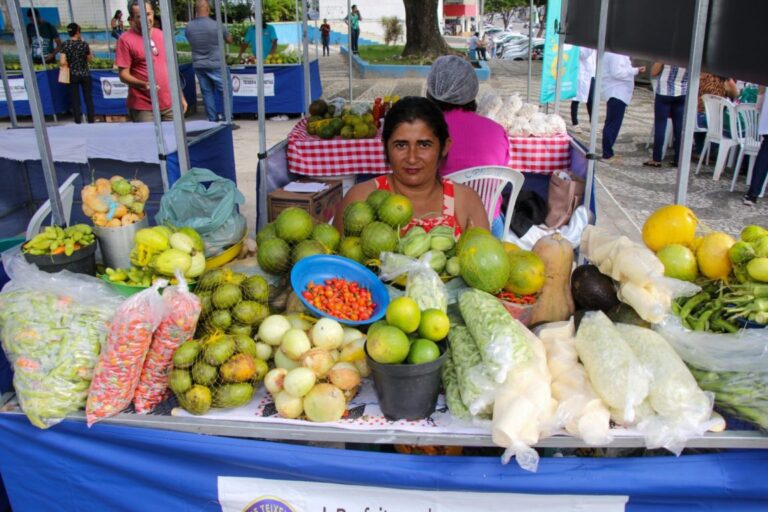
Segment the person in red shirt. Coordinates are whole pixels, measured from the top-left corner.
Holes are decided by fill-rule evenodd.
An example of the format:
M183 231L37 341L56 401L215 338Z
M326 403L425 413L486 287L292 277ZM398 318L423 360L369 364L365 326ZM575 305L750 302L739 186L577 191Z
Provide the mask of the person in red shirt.
M323 19L323 23L320 27L321 36L323 52L323 56L329 56L330 54L329 46L331 27L328 23L327 19Z
M139 2L135 1L130 4L128 11L130 30L123 33L117 43L115 53L115 63L118 68L120 80L129 87L127 102L130 119L134 122L153 122L151 94L140 19L141 12ZM163 121L173 120L171 105L171 95L162 32L153 27L150 31L150 43L160 112ZM154 20L154 13L151 3L145 3L147 14L147 26L152 27ZM185 113L187 104L182 95L182 106Z

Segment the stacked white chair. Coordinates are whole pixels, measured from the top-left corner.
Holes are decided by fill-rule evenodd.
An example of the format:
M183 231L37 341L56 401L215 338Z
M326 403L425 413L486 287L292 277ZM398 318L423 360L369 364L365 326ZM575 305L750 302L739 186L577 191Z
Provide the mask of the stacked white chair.
M704 145L694 174L698 174L705 157L709 160L712 144L718 144L719 148L713 174L713 180L718 180L724 169L731 150L737 148L738 144L735 136L737 132L736 113L735 107L731 101L719 96L704 94L703 98L708 124ZM725 117L725 111L729 113L727 121L731 136L724 135Z
M521 172L507 167L499 166L478 166L458 171L447 176L453 182L467 185L478 193L488 214L490 226L492 224L494 213L501 201L502 191L508 183L512 183L512 190L507 208L504 213L505 217L504 233L508 232L517 198L525 179Z
M759 113L755 104L740 104L736 106L737 120L737 132L736 137L739 148L738 157L735 164L733 177L730 189L733 192L738 177L741 165L745 156L748 158L748 169L746 181L748 185L751 180L756 158L760 145L760 138L758 132L758 127Z

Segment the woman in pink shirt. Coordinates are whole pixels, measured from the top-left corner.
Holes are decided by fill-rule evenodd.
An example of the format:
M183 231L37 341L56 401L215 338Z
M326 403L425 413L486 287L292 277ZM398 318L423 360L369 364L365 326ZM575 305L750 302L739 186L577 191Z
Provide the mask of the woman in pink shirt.
M490 119L476 114L477 105L475 99L479 89L479 83L473 67L469 62L459 56L442 56L433 63L427 78L427 97L436 103L443 111L453 144L440 169L440 174L444 177L461 170L479 166L508 166L510 158L509 141L505 130L501 125ZM499 207L494 216L493 228L501 221L499 228L503 230L503 221ZM501 235L495 228L494 234Z

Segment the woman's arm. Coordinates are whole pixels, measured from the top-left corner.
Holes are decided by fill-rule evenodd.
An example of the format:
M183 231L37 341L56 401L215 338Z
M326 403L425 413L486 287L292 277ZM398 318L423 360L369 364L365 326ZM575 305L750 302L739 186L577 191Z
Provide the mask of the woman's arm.
M664 64L660 62L656 62L652 65L650 73L652 77L655 77L659 75L662 71Z
M459 184L455 184L456 214L463 232L471 227L480 227L487 230L491 230L488 220L488 215L480 198L476 192L467 186Z

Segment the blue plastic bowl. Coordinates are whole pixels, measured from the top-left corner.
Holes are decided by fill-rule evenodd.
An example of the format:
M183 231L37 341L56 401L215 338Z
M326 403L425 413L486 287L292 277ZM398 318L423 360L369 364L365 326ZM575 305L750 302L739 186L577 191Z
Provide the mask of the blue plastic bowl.
M332 255L317 255L307 257L299 261L293 268L291 272L291 283L295 292L304 305L317 316L331 318L341 323L353 326L370 324L382 318L389 303L389 297L387 289L375 274L362 265L348 258ZM371 292L372 297L375 307L372 315L367 321L353 321L335 317L319 310L304 299L303 294L311 280L315 284L322 283L329 278L342 278L350 281L354 281Z

